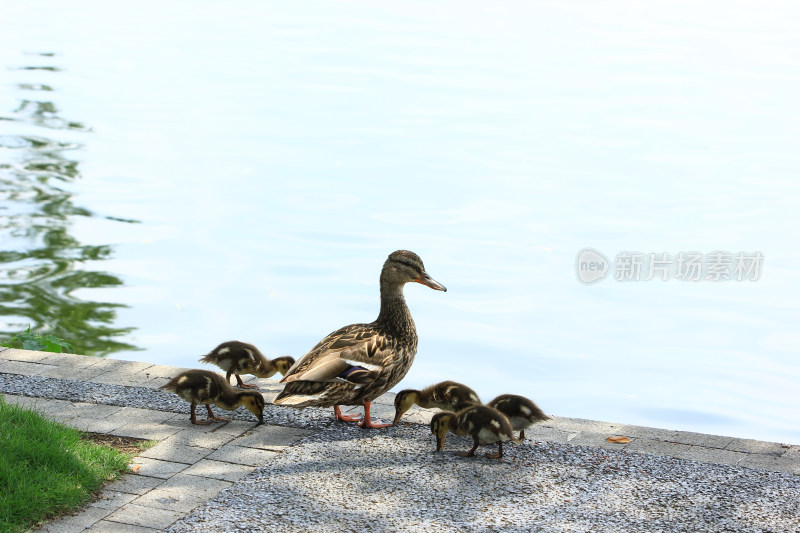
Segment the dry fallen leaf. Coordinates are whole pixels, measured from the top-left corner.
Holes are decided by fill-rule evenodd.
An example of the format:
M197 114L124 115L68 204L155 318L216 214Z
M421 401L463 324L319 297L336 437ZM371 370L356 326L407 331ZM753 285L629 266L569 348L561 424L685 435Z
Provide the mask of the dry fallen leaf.
M141 467L141 465L135 465L131 467L131 471L134 473L136 473Z
M622 444L630 443L631 442L630 438L623 436L617 436L613 437L609 437L605 440L608 442Z

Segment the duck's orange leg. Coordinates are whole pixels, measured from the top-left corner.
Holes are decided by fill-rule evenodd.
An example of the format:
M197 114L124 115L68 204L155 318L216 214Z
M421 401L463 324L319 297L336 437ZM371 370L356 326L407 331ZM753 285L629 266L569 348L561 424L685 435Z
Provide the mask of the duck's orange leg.
M238 383L238 387L246 389L258 389L258 386L256 385L245 384L241 378L238 374L235 374L236 379Z
M394 425L391 423L374 423L371 418L370 413L371 402L364 402L364 408L365 412L363 420L359 422L359 426L366 429L371 428L375 428L375 429L388 427Z
M342 414L340 407L338 405L334 405L334 412L336 421L353 422L357 422L361 420L361 415L346 415Z
M231 419L228 417L219 417L215 416L209 404L206 404L207 409L208 413L208 417L209 421L228 421Z

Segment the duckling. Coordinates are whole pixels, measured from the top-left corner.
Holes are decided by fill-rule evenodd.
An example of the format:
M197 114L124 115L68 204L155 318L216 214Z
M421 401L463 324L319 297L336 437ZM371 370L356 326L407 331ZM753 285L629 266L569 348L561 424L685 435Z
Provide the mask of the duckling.
M534 402L522 396L509 394L502 394L485 405L496 409L505 415L509 420L514 430L520 430L519 441L525 440L524 430L537 422L548 420L550 419Z
M240 388L257 388L257 386L243 383L240 374L251 374L261 378L269 378L278 372L283 376L296 361L290 356L285 356L269 361L254 345L238 341L229 341L221 344L199 360L202 362L215 365L226 371L226 379L230 384L230 375L234 374Z
M500 450L495 454L485 453L487 458L499 458L503 456L502 442L510 440L516 444L520 443L513 435L511 425L506 416L493 408L481 405L471 405L455 413L451 412L443 412L435 414L431 421L431 433L437 437L436 451L441 451L444 446L445 436L449 431L462 436L469 435L473 438L474 446L467 452L460 452L459 456L472 457L479 444L489 444L497 442Z
M452 381L443 381L420 390L406 389L397 393L394 402L396 413L393 423L395 426L404 414L415 404L425 408L437 408L448 411L455 411L458 406L469 404L481 404L480 399L475 391L465 385Z
M182 372L160 388L166 391L174 392L183 399L191 403L191 414L190 419L192 424L207 425L212 421L227 421L229 418L215 416L209 404L213 404L226 410L233 410L243 405L259 419L258 425L264 424L263 413L265 402L261 393L256 391L236 391L225 378L214 372L196 369ZM205 404L208 411L209 421L197 421L195 413L196 404Z

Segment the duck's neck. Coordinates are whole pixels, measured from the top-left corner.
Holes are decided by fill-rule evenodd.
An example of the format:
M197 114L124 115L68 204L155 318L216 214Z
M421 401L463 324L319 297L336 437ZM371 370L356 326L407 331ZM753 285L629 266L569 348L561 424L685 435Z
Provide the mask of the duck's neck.
M379 315L375 322L376 325L380 330L398 337L412 337L416 338L416 332L414 323L409 310L406 304L403 294L403 284L395 284L386 282L382 282L380 287L381 303Z
M219 400L216 404L220 407L227 410L232 410L236 408L240 401L241 393L232 388L228 390L224 390L220 396Z

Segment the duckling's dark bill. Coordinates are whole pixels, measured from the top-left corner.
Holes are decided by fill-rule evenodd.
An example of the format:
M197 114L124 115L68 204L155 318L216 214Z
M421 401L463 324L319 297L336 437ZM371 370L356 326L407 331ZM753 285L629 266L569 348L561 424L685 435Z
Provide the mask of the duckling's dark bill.
M421 277L414 280L416 282L420 283L429 287L433 289L446 292L447 291L446 287L432 278L425 272Z

